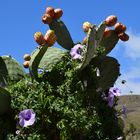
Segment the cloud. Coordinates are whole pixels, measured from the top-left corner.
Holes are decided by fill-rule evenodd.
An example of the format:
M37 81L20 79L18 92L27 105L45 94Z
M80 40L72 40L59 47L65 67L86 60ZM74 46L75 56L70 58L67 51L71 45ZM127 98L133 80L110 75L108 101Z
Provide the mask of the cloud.
M140 34L135 34L131 31L133 30L129 30L127 33L129 34L129 38L130 37L128 42L123 43L125 47L125 54L126 56L131 58L131 59L135 60L139 58L140 58Z

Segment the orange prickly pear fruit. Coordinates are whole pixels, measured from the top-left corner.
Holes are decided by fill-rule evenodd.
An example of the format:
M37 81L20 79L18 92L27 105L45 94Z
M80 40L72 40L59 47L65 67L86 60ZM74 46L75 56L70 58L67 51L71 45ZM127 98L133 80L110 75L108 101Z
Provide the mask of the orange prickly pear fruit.
M116 23L114 27L114 29L117 34L123 32L127 31L126 30L126 26L121 23Z
M106 26L109 26L110 27L115 25L117 21L117 17L115 15L112 15L108 16L105 20Z
M42 17L42 22L45 24L50 24L52 21L52 17L48 14L44 14Z
M23 64L24 68L28 68L30 63L30 61L25 61Z
M57 38L54 31L52 30L48 30L45 35L44 38L47 45L48 43L48 46L53 46L57 39Z
M30 61L31 58L29 54L24 54L24 57L23 57L25 61Z
M105 28L104 32L103 37L106 38L110 37L111 33L111 30L109 28Z
M37 32L34 34L34 38L35 40L38 44L39 45L44 45L45 43L44 37L42 33L41 32Z
M58 8L59 9L55 9L54 11L55 15L54 13L54 19L59 19L63 14L63 13L62 9Z
M47 7L46 10L46 14L50 15L53 19L55 13L54 11L54 8L52 7Z
M121 39L123 41L128 41L129 40L129 36L125 33L123 32L118 34L119 39Z
M91 27L91 24L88 22L84 22L83 24L83 28L84 32L88 32Z

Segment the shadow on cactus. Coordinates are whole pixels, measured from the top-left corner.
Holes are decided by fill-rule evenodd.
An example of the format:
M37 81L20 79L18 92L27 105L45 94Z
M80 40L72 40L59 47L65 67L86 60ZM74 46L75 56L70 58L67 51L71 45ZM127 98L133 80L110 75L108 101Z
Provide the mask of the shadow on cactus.
M120 90L113 86L120 73L120 66L117 60L112 57L106 56L115 46L119 40L126 41L130 38L125 33L126 28L122 24L118 29L117 17L112 15L106 18L99 26L86 22L82 25L86 36L83 42L74 43L70 34L64 22L60 19L63 14L62 9L55 9L52 7L48 7L43 15L42 20L44 24L49 24L50 30L48 30L44 36L41 32L36 32L34 35L35 40L39 46L32 52L31 56L26 54L24 57L24 67L29 69L30 73L30 77L8 87L11 97L11 108L13 117L13 130L17 130L14 132L9 130L4 133L6 134L1 136L3 138L6 136L8 140L18 139L47 140L45 139L58 140L114 140L121 137L125 140L125 137L123 133L123 120L118 112L115 108L118 98L116 97L120 95ZM57 42L63 49L52 47Z

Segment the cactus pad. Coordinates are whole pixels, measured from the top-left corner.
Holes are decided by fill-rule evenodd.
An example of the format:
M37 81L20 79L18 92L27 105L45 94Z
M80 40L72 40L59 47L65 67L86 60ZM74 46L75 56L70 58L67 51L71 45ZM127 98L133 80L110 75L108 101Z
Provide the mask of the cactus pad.
M97 83L97 91L104 91L108 89L109 87L113 86L118 77L120 73L119 63L118 62L115 58L107 56L102 56L94 58L93 62L93 66L99 69L100 76L98 76L96 77Z
M119 39L117 35L114 30L111 30L111 33L110 37L106 38L103 38L101 41L99 46L102 48L102 47L105 48L105 54L108 54L110 51L111 53L111 51L115 46L115 45L118 43Z
M55 31L56 37L57 35L57 40L58 44L62 46L64 48L68 50L70 50L74 45L73 41L69 32L65 24L60 20L53 20L51 24L49 24L50 29Z
M0 82L1 86L4 86L8 84L8 82L16 82L23 78L25 73L24 72L23 68L15 59L10 56L3 56L1 57L0 58L0 64L1 62L0 69Z

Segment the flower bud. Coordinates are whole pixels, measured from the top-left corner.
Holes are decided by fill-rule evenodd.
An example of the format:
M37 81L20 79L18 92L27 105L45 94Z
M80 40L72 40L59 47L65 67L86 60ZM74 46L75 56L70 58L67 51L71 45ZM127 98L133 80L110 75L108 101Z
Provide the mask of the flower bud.
M34 38L35 40L38 44L39 45L44 45L45 43L44 37L42 33L41 32L37 32L34 34Z
M42 17L42 22L45 24L50 24L52 21L52 17L48 14L44 14Z
M47 7L46 10L46 14L50 15L53 19L55 13L54 11L54 8L52 7Z
M55 13L54 16L55 19L59 19L63 14L63 13L62 9L58 9L60 8L54 10Z
M24 54L24 60L26 61L30 61L31 58L29 54Z
M103 37L106 38L110 37L111 33L111 30L109 28L105 28L104 32Z
M48 44L48 46L53 46L57 39L57 38L53 30L48 30L45 36L44 37L46 44Z
M84 32L88 32L91 27L91 24L88 22L84 22L83 24L83 28Z
M113 15L111 15L107 17L105 21L107 27L108 25L110 27L115 25L117 21L117 17Z
M121 23L116 23L114 27L114 29L117 34L120 33L127 31L126 30L126 26Z
M125 33L123 32L118 34L119 39L121 39L123 41L128 41L129 40L129 36Z
M28 68L30 63L30 61L25 61L23 64L24 68Z

